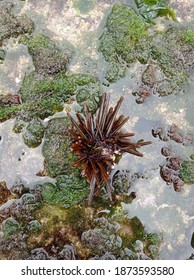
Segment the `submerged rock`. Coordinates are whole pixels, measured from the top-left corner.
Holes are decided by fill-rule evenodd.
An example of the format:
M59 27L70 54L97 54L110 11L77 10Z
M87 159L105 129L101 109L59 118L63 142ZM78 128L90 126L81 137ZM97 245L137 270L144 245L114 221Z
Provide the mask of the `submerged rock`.
M7 218L7 219L3 221L2 226L2 232L3 232L5 236L9 236L13 235L19 231L20 229L20 225L15 219L11 218Z
M34 27L34 23L28 18L24 15L19 16L15 16L12 11L13 5L14 7L13 3L2 1L4 2L0 2L0 31L1 29L0 38L0 46L2 45L2 41L5 39L12 37L17 37L21 34L29 33L29 34L33 32Z
M109 16L103 33L99 40L100 40L99 52L101 51L105 59L108 63L108 67L106 70L105 78L110 82L115 82L118 78L123 76L126 70L126 66L137 60L138 60L142 63L146 63L149 57L149 40L147 34L147 25L143 20L133 9L128 6L118 4L113 6L111 13Z
M45 173L46 171L50 177L56 177L56 186L50 183L43 184L42 189L42 194L44 202L51 204L59 205L63 207L69 207L81 201L87 197L89 192L88 184L85 179L81 177L81 170L74 168L70 165L74 158L73 154L70 150L71 144L71 138L67 131L69 126L69 120L66 118L56 118L49 121L47 127L43 146L42 151L45 158Z
M148 246L155 245L159 249L161 241L161 236L155 233L150 233L146 232L140 220L136 217L129 219L125 216L122 215L125 213L114 213L113 216L97 218L95 221L95 227L86 231L82 233L81 238L83 245L88 249L90 253L91 259L105 259L107 256L107 259L144 259L155 258L157 254L154 256Z
M28 123L23 132L23 139L25 144L29 147L33 148L38 146L41 144L43 136L44 136L45 128L41 121L38 119L33 119Z
M182 89L187 81L193 66L194 54L194 41L193 30L176 23L162 31L149 34L148 28L150 27L133 9L125 5L115 4L108 18L102 36L99 38L100 42L99 49L107 62L107 67L105 75L105 79L110 83L116 82L119 78L123 77L127 68L134 62L138 61L142 64L148 64L142 68L137 88L133 90L133 94L137 96L136 103L143 103L146 97L152 94L156 94L160 96L165 96L169 94L176 93ZM165 7L163 11L172 15L171 10ZM159 12L158 7L155 11Z
M194 161L190 161L184 160L186 161L183 161L179 170L179 177L186 183L193 184L194 182Z
M176 143L180 143L184 145L185 146L192 144L193 140L193 136L191 133L183 131L183 130L176 126L177 125L171 124L173 125L168 126L165 128L161 127L157 127L152 129L152 135L155 137L159 137L160 140L165 141L172 140L176 142Z
M67 67L67 63L69 62L70 52L70 50L62 51L58 49L54 41L53 41L46 36L41 34L36 34L36 35L28 37L24 37L19 41L22 43L26 44L28 48L29 53L32 57L33 63L34 64L36 73L43 75L52 75L62 71L65 72Z
M73 155L71 151L70 152L71 142L71 138L68 132L68 128L70 124L68 118L64 117L65 118L56 118L49 121L46 129L44 141L42 149L42 152L45 159L45 168L48 173L49 176L54 177L61 175L67 174L72 172L72 167L70 167L70 164L73 160Z
M89 193L89 189L84 179L80 178L74 174L70 174L69 176L58 176L57 179L58 183L57 186L54 185L50 183L45 183L42 185L42 189L41 191L43 202L47 204L56 205L66 208L68 208L73 205L77 204L86 199ZM56 187L59 185L61 187ZM63 183L60 181L63 180Z

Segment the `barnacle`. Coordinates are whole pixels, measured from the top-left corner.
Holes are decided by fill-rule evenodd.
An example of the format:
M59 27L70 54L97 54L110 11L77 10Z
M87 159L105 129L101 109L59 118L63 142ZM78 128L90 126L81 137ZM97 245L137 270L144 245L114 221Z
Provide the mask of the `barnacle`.
M109 102L110 96L106 92L102 96L101 104L97 112L93 115L89 111L87 105L84 106L85 116L76 112L77 121L68 113L67 115L71 122L72 126L69 131L73 138L73 143L71 149L77 155L77 159L71 164L76 167L81 164L83 170L82 175L86 177L87 181L90 182L90 193L88 199L88 204L90 205L94 196L97 196L102 186L105 185L107 191L111 202L112 202L112 198L110 186L110 173L115 163L116 156L126 152L141 157L144 155L136 149L151 143L150 141L145 142L141 139L135 143L131 143L129 137L134 136L134 133L125 133L120 130L129 119L130 118L123 115L117 116L119 109L124 98L122 97L119 99L115 107L109 107Z

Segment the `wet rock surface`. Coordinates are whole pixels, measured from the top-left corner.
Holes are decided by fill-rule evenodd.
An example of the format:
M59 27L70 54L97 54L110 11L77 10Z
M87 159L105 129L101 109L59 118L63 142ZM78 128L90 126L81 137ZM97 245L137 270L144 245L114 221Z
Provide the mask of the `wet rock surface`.
M100 44L99 48L108 64L106 71L105 77L108 82L114 82L120 77L124 76L126 70L126 66L133 62L137 59L143 63L146 63L149 57L149 52L148 48L149 42L148 38L146 37L147 33L147 27L144 21L136 13L132 8L123 5L114 5L111 13L108 18L105 28L104 32L100 38Z
M36 72L41 75L53 75L62 71L66 72L67 65L69 61L70 55L71 57L71 52L70 50L62 51L58 49L54 41L53 41L46 36L41 34L39 34L29 37L24 37L19 41L22 43L26 44L28 48L29 53L32 57L33 62L35 69Z
M143 103L146 97L155 94L163 96L178 92L183 89L193 66L194 53L193 32L186 27L175 24L161 32L156 33L150 37L148 31L148 27L142 19L140 15L139 17L134 10L123 5L114 5L114 6L105 26L104 32L100 38L100 45L99 49L108 63L105 75L105 79L111 83L124 76L126 70L133 62L138 61L143 64L146 64L144 70L142 70L140 79L138 83L138 87L132 92L137 98L137 103ZM172 53L172 49L176 50Z
M163 180L168 184L173 184L174 190L177 191L181 191L182 187L183 187L184 183L193 184L193 160L185 160L181 156L177 156L173 151L169 143L169 145L164 146L161 150L162 155L166 157L166 163L160 166L160 174ZM164 142L173 141L184 146L190 146L193 142L193 136L190 132L186 132L179 128L175 125L172 125L165 129L159 127L152 130L152 133L154 137L158 138ZM192 154L190 158L192 159Z
M41 121L42 120L36 119L32 119L27 125L23 131L23 138L24 142L28 147L32 147L33 148L38 146L41 144L43 136L44 136L45 128Z
M0 4L0 31L1 29L0 38L0 47L2 44L3 40L12 37L17 37L22 34L28 33L31 34L34 28L34 23L24 15L19 16L15 16L13 12L12 11L13 5L14 7L13 3L9 2L1 1Z

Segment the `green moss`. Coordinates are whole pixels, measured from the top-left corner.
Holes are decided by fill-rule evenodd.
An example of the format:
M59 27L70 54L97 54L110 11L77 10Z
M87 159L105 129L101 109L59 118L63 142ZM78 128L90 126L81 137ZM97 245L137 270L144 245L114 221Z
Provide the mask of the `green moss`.
M103 53L105 60L111 63L107 70L106 78L111 82L117 80L118 77L124 75L124 70L120 71L119 68L123 68L123 64L130 64L138 59L145 64L149 57L148 44L149 44L148 39L147 26L140 16L131 8L127 6L118 4L113 6L112 11L107 20L104 32L100 38L100 43L99 50ZM109 70L111 72L109 75Z
M181 167L179 171L179 177L186 183L190 183L188 184L194 183L194 161L184 161L181 165Z
M28 147L32 147L33 148L38 146L41 144L43 136L44 136L45 127L44 126L39 119L34 119L30 121L23 132L23 138L24 142Z

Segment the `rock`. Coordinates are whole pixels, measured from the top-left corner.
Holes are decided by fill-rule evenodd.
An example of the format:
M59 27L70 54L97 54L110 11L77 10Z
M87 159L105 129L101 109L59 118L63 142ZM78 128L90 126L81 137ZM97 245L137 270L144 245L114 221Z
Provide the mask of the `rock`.
M25 144L29 147L34 148L40 145L42 141L43 135L44 137L45 128L41 121L38 119L32 119L27 125L23 131L23 139Z
M34 27L34 23L24 15L20 16L15 16L12 11L13 5L11 2L6 2L2 1L1 3L0 1L0 31L1 29L0 38L0 45L1 45L3 40L12 37L17 37L21 34L29 33L29 34L33 32Z
M38 118L43 119L54 114L55 113L63 110L64 103L70 100L71 96L78 95L77 100L81 107L84 105L87 99L89 101L88 104L91 110L96 110L98 106L99 96L99 82L97 78L88 75L82 74L76 74L69 76L65 74L60 73L53 77L43 77L34 72L24 77L20 91L21 97L23 102L20 115L20 119L28 121L34 118Z
M49 121L46 129L44 141L42 149L42 152L45 159L45 168L49 176L53 177L70 173L76 169L71 167L70 164L73 161L74 157L70 150L71 144L71 138L68 132L68 128L70 124L68 118L64 117L65 118L56 118Z
M12 106L16 105L21 104L20 97L19 95L13 94L8 94L10 93L6 94L0 95L0 107L11 106Z
M50 257L47 252L44 248L36 248L37 249L33 249L31 252L30 256L27 258L30 260L49 260L50 258Z
M107 251L104 255L100 256L96 255L95 257L91 258L91 260L116 260L116 257L108 252Z
M11 218L7 218L7 219L3 221L2 226L2 230L5 236L10 236L15 234L18 233L19 229L20 231L20 226L18 222L15 219Z
M73 246L69 245L65 245L62 250L61 250L59 254L60 258L60 259L65 260L75 260L75 255Z
M0 182L0 205L1 205L8 201L11 197L11 193L7 187L5 182L3 181L4 182Z
M37 233L41 230L41 226L40 222L36 220L33 220L29 222L27 226L27 228L30 232Z
M58 49L54 41L53 41L46 36L41 34L37 34L29 37L23 37L20 41L21 43L25 43L27 45L29 53L32 57L33 63L34 64L36 73L43 75L52 75L58 73L62 71L65 72L69 61L70 55L70 50L62 51Z
M4 51L1 47L0 50L0 64L3 63L3 62L5 58L6 53L5 50Z
M69 178L66 177L62 179L63 183L61 183L60 188L50 183L44 183L42 186L42 191L41 191L43 202L48 204L62 206L60 207L68 208L71 206L81 202L82 201L87 198L88 194L89 194L89 190L86 184L84 185L81 179L80 178L80 182L78 178L74 173L74 175L70 175ZM57 177L58 182L59 182L59 178Z
M179 172L179 176L183 182L184 181L186 183L193 184L194 182L194 161L189 161L185 160L181 165Z
M105 77L110 83L114 82L125 74L126 66L135 61L138 60L142 63L146 63L149 57L149 40L147 34L147 27L140 15L139 17L134 10L128 6L119 4L115 4L112 9L111 13L108 17L106 25L103 33L99 40L100 40L99 52L100 50L108 64L106 71Z

